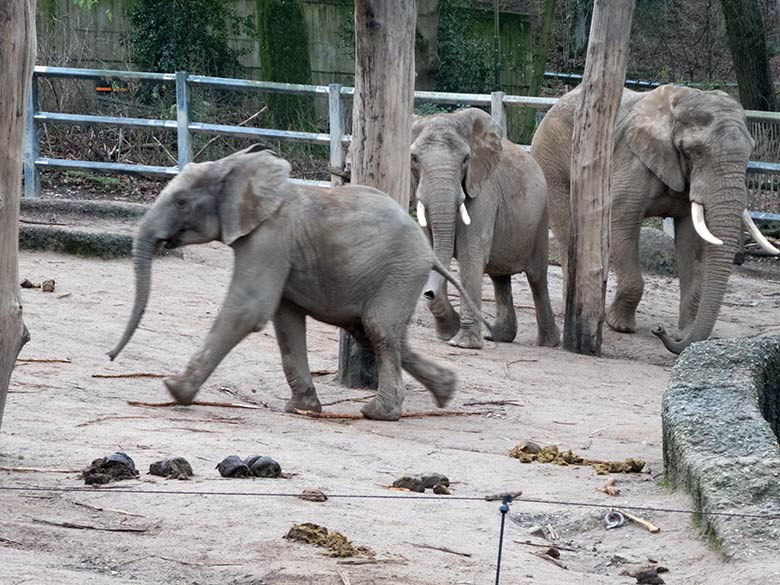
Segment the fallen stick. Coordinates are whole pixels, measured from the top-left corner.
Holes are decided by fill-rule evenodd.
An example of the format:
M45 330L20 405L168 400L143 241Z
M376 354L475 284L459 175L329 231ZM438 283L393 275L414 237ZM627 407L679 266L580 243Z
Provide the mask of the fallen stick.
M634 522L647 529L651 533L656 533L660 532L660 528L657 526L646 520L621 510L618 510L625 518Z
M336 561L336 564L341 565L351 565L358 566L356 565L379 564L401 564L406 565L408 561L400 559L349 559Z
M342 413L336 413L318 412L296 409L294 413L311 418L334 419L357 420L365 419L362 414ZM458 416L471 416L484 414L483 412L453 411L448 411L430 411L411 413L405 413L401 414L401 418L414 418L435 417Z
M316 370L309 372L313 376L323 376L337 373L337 370L321 369L320 370Z
M19 546L23 546L24 545L20 542L10 539L4 537L0 537L0 542L4 542L5 543Z
M33 522L48 525L72 529L87 530L93 530L115 532L120 532L141 533L148 532L149 528L131 527L103 527L90 524L86 524L70 522L57 522L36 518L32 518Z
M518 544L548 549L553 548L564 551L573 552L579 552L577 549L559 546L554 544L546 543L534 543L530 541L520 541L516 540L512 541Z
M190 404L196 406L204 406L228 408L249 409L255 409L260 410L264 408L264 407L252 404L231 403L223 402L201 401L195 401ZM174 401L164 402L154 402L132 401L127 402L130 406L143 407L167 407L180 406L180 404Z
M341 580L343 585L351 585L351 582L348 575L345 571L337 570L337 574L338 574Z
M464 406L493 405L506 405L522 407L523 405L513 400L494 400L492 401L475 401L463 403Z
M19 218L19 223L22 224L40 225L51 226L67 226L71 224L56 222L40 221L32 220L21 218Z
M529 553L546 560L565 570L568 570L568 567L562 562L546 554L545 552L540 551L535 553Z
M146 419L151 418L151 416L143 415L110 415L101 417L81 423L77 424L76 427L82 427L110 420L139 419Z
M92 374L91 378L108 379L138 378L152 378L156 379L168 377L164 374L150 373L127 373L125 374Z
M424 544L408 543L417 548L435 550L464 557L470 557L473 555L471 553L467 553L456 551L447 547L442 547Z
M107 508L84 503L76 501L74 501L73 504L79 506L95 511L99 512L103 512L103 511L116 513L133 517L137 517L144 518L145 516L141 514L134 513L119 509L111 508Z
M73 362L70 358L58 359L52 359L30 358L17 358L16 361L26 363L65 363L69 364Z
M22 467L0 466L0 471L15 472L29 472L52 473L79 473L83 470L79 469L59 469L49 468L27 467Z
M538 362L538 359L524 358L519 358L521 359L517 359L507 362L505 365L510 366L517 363L529 363Z
M374 397L375 393L361 397L347 398L334 401L326 403L322 403L322 406L330 406L346 402L359 402L367 400Z

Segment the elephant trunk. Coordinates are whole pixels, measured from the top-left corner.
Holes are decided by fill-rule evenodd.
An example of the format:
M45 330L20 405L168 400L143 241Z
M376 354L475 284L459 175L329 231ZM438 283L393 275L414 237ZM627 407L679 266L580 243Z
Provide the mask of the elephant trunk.
M454 253L454 235L456 216L456 209L451 196L443 203L432 204L427 208L428 214L428 220L432 235L434 254L444 267L449 267ZM436 271L432 271L424 288L424 297L431 301L441 296L445 283L443 276Z
M131 315L121 339L117 344L108 354L112 362L122 350L134 333L138 326L145 310L149 296L151 281L151 271L152 259L157 250L160 240L152 226L148 214L146 219L142 221L139 231L134 240L133 245L134 270L135 274L135 299Z
M715 237L723 242L721 246L705 242L703 278L699 303L696 316L683 339L674 341L660 326L653 331L662 341L668 350L676 354L680 353L692 343L707 339L712 333L725 293L738 243L741 218L746 202L746 192L743 162L740 169L737 164L725 174L720 173L721 183L715 186L705 180L695 181L693 177L691 183L691 201L704 203L706 225Z

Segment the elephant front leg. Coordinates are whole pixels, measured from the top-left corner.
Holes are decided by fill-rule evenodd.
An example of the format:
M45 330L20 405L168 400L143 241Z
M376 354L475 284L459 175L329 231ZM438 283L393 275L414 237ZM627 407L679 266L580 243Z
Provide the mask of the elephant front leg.
M511 275L504 275L502 276L491 276L494 288L496 303L496 321L492 324L493 336L487 335L485 338L493 341L510 343L515 339L517 332L517 320L513 301L511 285Z
M292 396L285 406L285 411L294 413L299 410L318 412L322 412L322 407L315 390L307 356L305 315L282 301L274 316L274 325L285 377L292 391Z
M436 335L440 340L447 341L451 339L457 334L460 329L460 317L454 309L449 301L448 296L447 282L445 281L441 287L441 291L434 300L428 302L428 307L434 319Z
M678 325L681 332L685 331L695 320L701 294L702 274L704 246L703 240L696 234L691 217L687 216L682 218L675 218L675 242L680 289L679 318Z
M636 310L643 293L644 282L641 273L639 261L639 239L641 222L628 225L618 225L613 220L612 229L611 260L617 279L617 288L614 300L606 311L606 320L609 326L616 331L626 333L633 333L636 329Z
M461 271L461 283L466 292L471 299L477 311L481 312L482 286L482 280L485 262L477 250L467 250L465 244L463 250L458 250L458 258ZM450 345L462 348L481 349L484 344L482 333L482 322L479 314L474 314L466 303L461 298L460 311L460 331L457 336L449 341Z

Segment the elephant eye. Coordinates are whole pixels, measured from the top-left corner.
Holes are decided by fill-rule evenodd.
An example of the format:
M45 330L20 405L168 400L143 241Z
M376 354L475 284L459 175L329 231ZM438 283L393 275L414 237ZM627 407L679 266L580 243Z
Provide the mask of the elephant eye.
M411 156L411 164L416 166L419 162L418 158L416 154L412 153Z
M186 205L186 203L185 199L181 198L175 198L174 203L175 207L180 210L184 209Z

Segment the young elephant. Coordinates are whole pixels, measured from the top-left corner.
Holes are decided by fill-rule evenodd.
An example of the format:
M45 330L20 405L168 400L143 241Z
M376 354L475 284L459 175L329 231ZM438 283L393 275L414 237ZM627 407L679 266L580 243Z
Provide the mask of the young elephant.
M435 320L438 336L459 347L480 349L483 345L479 313L483 273L487 273L493 281L497 307L497 320L493 327L495 341L512 342L516 336L517 324L511 289L511 275L525 271L533 295L538 329L537 345L557 346L560 336L549 299L547 280L548 254L548 228L545 179L539 165L516 145L502 138L502 130L487 113L474 107L455 112L416 118L413 124L412 165L412 196L417 198L417 219L429 234L437 259L447 267L453 256L458 260L463 286L477 305L477 313L462 304L460 318L447 299L446 284L440 274L432 273L424 292Z
M161 243L169 248L218 240L234 248L235 268L227 297L201 350L192 356L184 373L163 380L177 402L188 405L226 354L250 332L261 330L269 319L273 320L285 374L293 393L285 410L322 411L308 365L305 334L305 316L344 328L377 357L379 384L377 396L362 408L363 415L371 419L399 420L403 400L402 367L430 390L440 408L447 403L456 386L456 374L427 360L410 350L406 330L426 279L432 269L460 288L451 275L437 262L420 228L402 208L380 191L368 187L350 186L326 190L289 183L290 164L270 151L252 147L217 161L188 165L166 187L143 220L134 241L136 292L134 307L122 339L109 354L112 361L129 340L141 320L149 295L152 256Z

